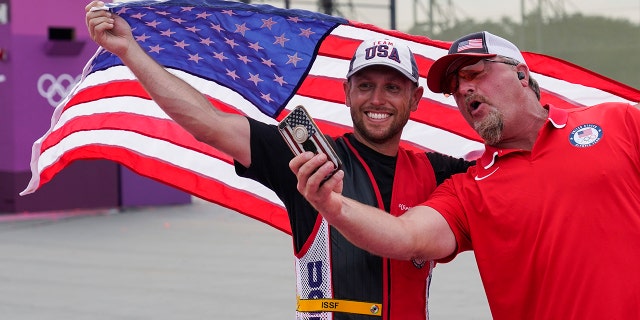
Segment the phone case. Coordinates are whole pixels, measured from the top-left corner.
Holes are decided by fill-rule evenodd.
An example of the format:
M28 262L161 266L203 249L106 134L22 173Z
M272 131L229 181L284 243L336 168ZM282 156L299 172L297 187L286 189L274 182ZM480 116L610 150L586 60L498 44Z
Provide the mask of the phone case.
M294 154L297 155L305 151L310 151L317 154L321 152L327 154L328 158L334 165L334 172L338 170L342 167L342 163L338 156L325 136L319 129L307 111L303 106L298 106L278 124L279 131Z

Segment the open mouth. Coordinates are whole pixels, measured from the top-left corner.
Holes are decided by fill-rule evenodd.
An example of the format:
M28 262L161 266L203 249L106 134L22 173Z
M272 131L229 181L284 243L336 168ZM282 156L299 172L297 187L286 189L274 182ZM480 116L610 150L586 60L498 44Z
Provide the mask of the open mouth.
M471 109L471 111L475 111L476 110L480 107L481 103L480 101L474 101L469 104L469 105Z
M366 112L365 114L370 118L372 119L381 120L390 117L390 114L386 113L367 112Z

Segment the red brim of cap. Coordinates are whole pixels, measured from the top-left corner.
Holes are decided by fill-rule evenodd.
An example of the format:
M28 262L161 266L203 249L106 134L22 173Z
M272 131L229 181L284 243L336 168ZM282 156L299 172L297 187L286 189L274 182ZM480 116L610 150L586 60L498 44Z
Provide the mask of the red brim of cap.
M458 53L454 54L449 54L442 57L438 59L433 63L428 72L427 77L427 85L430 90L435 93L443 93L444 89L443 85L445 81L445 77L450 65L459 59L464 58L468 58L473 59L478 58L477 60L484 58L494 57L498 54L474 53Z

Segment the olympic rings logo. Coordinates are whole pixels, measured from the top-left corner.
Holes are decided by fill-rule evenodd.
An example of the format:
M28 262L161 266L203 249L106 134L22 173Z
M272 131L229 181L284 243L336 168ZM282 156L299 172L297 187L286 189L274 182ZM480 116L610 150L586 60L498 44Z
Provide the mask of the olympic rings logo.
M52 107L56 107L71 91L75 85L81 80L81 75L79 75L74 79L70 74L62 74L57 78L52 75L47 73L40 76L38 80L37 87L38 91L42 97L44 97Z

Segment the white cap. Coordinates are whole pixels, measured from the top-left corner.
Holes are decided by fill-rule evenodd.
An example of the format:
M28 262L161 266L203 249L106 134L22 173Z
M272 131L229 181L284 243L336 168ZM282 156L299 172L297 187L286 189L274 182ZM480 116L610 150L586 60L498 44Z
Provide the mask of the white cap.
M382 65L391 67L399 71L417 85L419 76L415 58L409 47L397 41L386 39L370 39L362 42L357 49L351 61L348 73L347 78L366 67L377 65Z
M526 64L525 60L520 51L516 46L507 40L492 34L486 31L474 33L462 37L453 42L449 50L447 55L441 57L434 62L428 71L427 82L429 89L435 93L442 93L444 88L442 86L445 80L447 70L449 66L461 58L474 59L480 60L480 59L498 56L508 57L516 60L521 63Z

